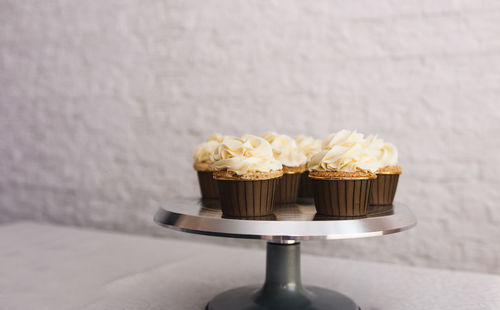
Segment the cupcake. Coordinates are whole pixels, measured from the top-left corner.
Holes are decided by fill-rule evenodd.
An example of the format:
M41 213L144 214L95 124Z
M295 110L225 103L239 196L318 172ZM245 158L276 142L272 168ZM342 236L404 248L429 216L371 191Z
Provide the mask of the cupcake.
M195 150L193 155L194 163L194 169L197 171L199 184L201 193L203 198L218 198L218 190L217 185L213 178L213 174L214 152L218 145L222 142L223 138L221 134L217 133L213 133L206 141L197 146Z
M378 168L378 162L367 146L362 134L352 131L343 130L329 136L322 144L322 151L313 155L308 165L309 171L309 177L313 185L314 199L317 213L321 215L341 217L363 216L367 214L369 197L372 184L376 177L375 172Z
M241 138L231 137L226 137L222 143L218 145L214 154L215 161L213 166L216 171L213 174L218 186L221 207L224 217L254 217L270 215L273 211L276 188L279 180L283 174L282 165L278 160L274 159L272 148L270 144L264 139L253 135L246 135Z
M299 151L303 153L306 157L308 163L313 155L321 151L321 147L322 141L309 136L300 135L295 138ZM298 196L302 197L313 198L313 192L311 183L308 177L309 171L307 170L302 173L299 185Z
M307 158L303 153L299 151L298 147L294 139L286 135L279 135L273 132L266 132L263 136L271 145L274 156L274 158L280 161L283 166L283 176L278 185L276 196L276 203L293 203L297 201L298 192L301 175L307 168Z
M393 144L384 142L384 141L376 136L369 136L367 139L367 146L372 149L378 161L379 168L376 172L377 178L373 183L369 201L369 205L389 205L393 203L397 187L399 176L402 172L402 168L397 165L398 161L398 152L396 148Z

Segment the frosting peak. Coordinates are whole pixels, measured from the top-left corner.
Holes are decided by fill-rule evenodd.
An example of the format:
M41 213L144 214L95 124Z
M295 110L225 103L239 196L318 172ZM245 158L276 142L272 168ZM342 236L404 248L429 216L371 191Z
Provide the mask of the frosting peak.
M342 130L332 134L322 143L323 150L313 155L309 163L309 169L313 171L334 171L351 172L364 171L375 172L379 167L378 161L372 149L367 147L367 143L362 134L355 131Z
M320 152L321 151L322 141L309 136L301 135L300 135L295 138L298 148L300 152L304 153L308 160L316 153Z
M223 141L224 137L221 133L215 132L211 134L207 139L207 141L215 141L219 143L221 143Z
M396 147L391 143L385 142L381 139L376 136L370 135L366 140L367 147L371 149L377 159L379 163L379 168L383 168L389 166L396 166L398 162L398 152Z
M208 171L212 170L212 166L215 160L214 157L214 153L219 143L221 143L224 138L223 134L217 133L212 133L205 142L198 145L195 149L193 155L193 159L195 163L194 165L196 170L203 171Z
M239 175L243 175L247 173L260 172L269 172L272 170L281 170L282 166L280 162L274 159L272 148L270 144L265 139L252 135L246 135L240 138L232 137L225 137L223 141L217 147L214 154L215 162L213 167L217 170L225 170L234 172Z
M215 150L219 143L215 141L208 141L202 143L196 147L193 156L195 163L213 163L214 159L213 154Z
M262 137L269 142L272 148L274 154L274 158L280 161L284 166L293 167L297 167L306 164L307 158L298 148L297 144L294 139L286 135L280 135L276 133L272 132L266 132Z
M379 168L378 163L375 157L370 155L361 145L356 145L352 147L335 146L331 149L322 151L313 155L309 163L309 169L313 171L339 171L348 172L367 171L374 172Z
M337 145L343 146L345 147L349 147L353 146L358 143L363 143L364 139L364 135L355 131L350 131L344 129L336 133L333 133L324 140L322 144L322 149L327 150Z

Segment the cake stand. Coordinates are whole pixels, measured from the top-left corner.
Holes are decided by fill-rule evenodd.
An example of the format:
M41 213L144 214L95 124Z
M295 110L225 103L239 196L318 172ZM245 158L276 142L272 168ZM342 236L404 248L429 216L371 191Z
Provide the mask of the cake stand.
M323 288L303 285L301 281L300 266L300 241L307 240L363 238L400 232L416 226L416 218L405 205L396 202L393 206L370 207L368 216L356 218L336 218L317 215L312 200L304 200L297 203L276 206L274 215L257 218L223 218L217 200L203 200L191 198L180 198L168 201L155 215L155 222L162 226L176 230L190 233L231 238L258 239L267 240L266 273L265 283L260 286L249 286L233 289L222 293L213 298L206 307L207 310L268 310L272 309L283 310L303 309L312 310L356 310L360 309L354 301L341 293Z

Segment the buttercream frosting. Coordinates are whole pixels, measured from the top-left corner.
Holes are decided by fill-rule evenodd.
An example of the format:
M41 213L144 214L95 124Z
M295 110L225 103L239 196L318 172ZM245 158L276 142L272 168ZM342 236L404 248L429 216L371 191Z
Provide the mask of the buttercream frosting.
M252 135L246 135L240 138L234 137L225 137L223 141L217 147L214 154L214 166L215 170L225 170L234 172L238 175L242 175L255 172L269 172L272 170L281 170L282 166L281 162L275 159L273 155L273 151L271 146L265 139Z
M376 136L371 135L366 139L367 147L372 149L373 152L379 163L379 168L383 168L389 166L396 166L398 162L398 151L396 147L391 143L385 142L381 139Z
M313 155L310 160L308 167L310 171L332 171L353 172L362 171L375 172L379 167L379 163L372 148L367 147L367 142L364 138L364 135L355 131L342 130L332 134L322 142L322 151Z
M215 132L211 134L207 139L207 141L215 141L219 143L221 143L223 141L224 137L221 133Z
M355 131L351 131L344 129L330 135L323 141L322 146L322 150L326 150L330 149L335 146L340 146L349 147L359 143L364 143L364 135Z
M322 142L320 139L316 139L310 136L302 135L300 135L295 138L299 151L303 153L307 158L307 160L311 160L309 159L316 153L321 152Z
M207 141L200 144L196 147L193 156L195 163L213 163L214 161L214 152L217 147L220 143L216 141L211 140L213 141Z
M307 158L298 148L297 144L294 139L286 135L280 135L276 133L272 132L266 132L262 137L270 143L275 159L279 160L284 166L293 167L297 167L306 164Z
M219 133L212 133L207 139L206 141L198 145L195 149L193 154L194 166L196 170L203 171L209 171L213 169L214 157L214 152L220 142L221 143L225 137Z

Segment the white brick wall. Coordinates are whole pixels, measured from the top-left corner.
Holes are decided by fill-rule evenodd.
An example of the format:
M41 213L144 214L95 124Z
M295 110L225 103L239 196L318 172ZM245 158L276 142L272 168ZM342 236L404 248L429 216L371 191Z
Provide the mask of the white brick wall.
M228 134L261 133L269 128L292 135L303 133L321 136L344 127L381 135L399 146L403 174L396 199L407 203L419 217L419 226L414 231L375 239L304 243L305 251L351 258L500 273L500 169L497 163L500 153L500 1L388 1L286 1L210 0L206 1L140 0L39 1L31 0L0 0L0 223L24 219L184 238L194 237L166 231L152 225L152 214L164 199L179 194L197 194L196 177L191 167L191 149L214 129ZM228 242L218 238L198 237L209 242ZM261 243L244 241L243 245L254 246Z

